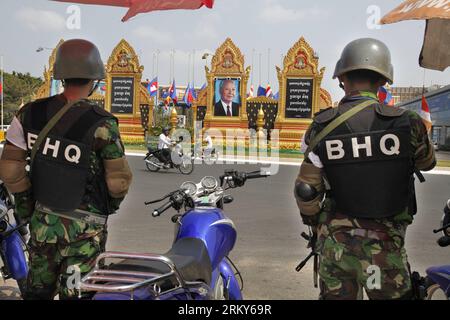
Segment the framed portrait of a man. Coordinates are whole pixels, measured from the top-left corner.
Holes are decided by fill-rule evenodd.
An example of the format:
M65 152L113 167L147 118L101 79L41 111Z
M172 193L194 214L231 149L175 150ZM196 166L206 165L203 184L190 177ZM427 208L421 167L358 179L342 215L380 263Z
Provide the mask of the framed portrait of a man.
M214 117L239 117L240 113L241 102L240 87L240 79L220 78L215 79L214 110Z

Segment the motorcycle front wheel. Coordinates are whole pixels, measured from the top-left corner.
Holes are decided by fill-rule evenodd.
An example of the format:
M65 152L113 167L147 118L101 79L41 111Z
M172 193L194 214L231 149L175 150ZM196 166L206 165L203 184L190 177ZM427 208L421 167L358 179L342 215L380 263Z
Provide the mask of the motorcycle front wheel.
M152 155L147 159L145 160L147 169L151 172L157 172L161 169L153 164L151 163L156 163L160 161L153 155Z
M445 293L440 286L429 278L427 278L427 287L426 291L427 295L425 299L428 300L447 300L449 299L446 295Z
M182 162L179 166L178 164L178 169L182 175L190 175L194 170L194 161L191 157L187 156L183 156L182 161Z
M213 299L216 300L229 300L229 296L228 291L225 285L223 278L221 274L219 274L217 280L216 279L216 284L214 290L214 294Z

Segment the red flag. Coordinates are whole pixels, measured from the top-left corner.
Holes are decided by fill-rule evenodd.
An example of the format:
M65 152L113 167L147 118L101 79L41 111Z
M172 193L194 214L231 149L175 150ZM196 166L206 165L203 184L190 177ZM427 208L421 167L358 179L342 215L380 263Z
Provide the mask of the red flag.
M198 9L204 6L212 8L214 4L214 0L54 0L52 1L68 2L97 5L104 5L124 7L128 7L129 10L122 20L124 22L140 13L144 13L153 11L162 10L186 9L193 10Z
M3 86L1 82L0 83L0 95L4 94L3 93Z
M424 95L422 97L422 105L420 113L420 115L427 129L427 132L430 132L432 127L432 123L431 116L428 103Z

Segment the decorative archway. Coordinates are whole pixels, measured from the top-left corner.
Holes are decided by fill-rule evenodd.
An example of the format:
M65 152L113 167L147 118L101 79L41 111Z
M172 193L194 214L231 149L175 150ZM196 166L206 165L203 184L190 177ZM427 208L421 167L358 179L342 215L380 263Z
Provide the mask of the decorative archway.
M325 70L325 68L319 69L319 58L312 48L302 36L299 41L290 49L285 57L283 69L276 67L280 86L280 96L277 120L275 128L280 130L280 144L283 148L290 149L299 149L302 137L305 132L312 121L313 115L320 110L321 88L321 84Z
M250 74L250 67L245 68L245 62L244 57L240 50L229 37L217 50L211 61L211 70L205 66L207 80L206 105L206 113L204 123L204 128L213 128L221 130L248 129L248 120L246 106L247 98L246 94L247 90L247 85ZM227 116L224 111L223 114L219 114L222 99L221 94L219 89L224 82L231 83L237 93L231 104L233 105L233 111L232 116Z

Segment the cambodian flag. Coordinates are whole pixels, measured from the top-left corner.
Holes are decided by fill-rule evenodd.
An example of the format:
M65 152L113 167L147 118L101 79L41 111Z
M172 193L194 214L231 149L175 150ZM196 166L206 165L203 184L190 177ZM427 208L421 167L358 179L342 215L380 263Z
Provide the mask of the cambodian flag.
M265 96L270 98L270 96L271 98L273 94L272 91L270 84L269 83L266 89L266 93Z
M176 84L174 79L173 82L169 89L169 95L173 102L176 104L178 100L177 95L176 88Z
M192 107L191 106L194 100L193 93L193 87L192 89L189 83L184 94L183 100L188 107Z
M422 95L422 103L420 113L420 115L427 129L427 132L430 132L432 128L431 112L430 114L430 112L428 103L424 95Z
M273 97L274 100L279 100L279 92L277 92Z
M151 97L155 97L157 95L158 91L158 79L157 77L152 80L152 81L148 83L147 89Z
M191 92L194 100L197 100L198 98L196 91L193 85L191 87Z
M254 96L254 87L255 86L251 85L248 95L249 98L253 98Z
M392 94L383 86L381 87L380 87L378 92L378 96L380 103L384 104L388 106L394 106L394 100Z
M259 85L257 93L257 97L266 96L266 89L264 87L260 86Z

